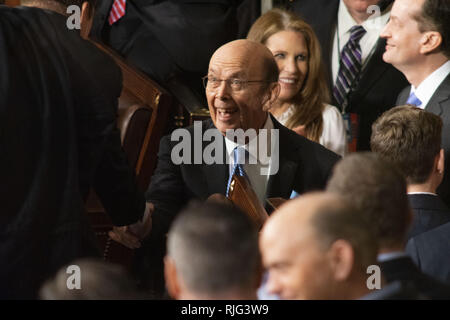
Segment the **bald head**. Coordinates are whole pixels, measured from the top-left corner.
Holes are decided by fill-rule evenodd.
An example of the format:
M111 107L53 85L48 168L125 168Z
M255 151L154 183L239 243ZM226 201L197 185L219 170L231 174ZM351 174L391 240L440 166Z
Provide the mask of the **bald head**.
M262 79L272 82L278 81L278 68L271 52L266 46L260 43L245 39L239 39L225 44L218 48L212 56L210 66L215 62L220 61L220 62L225 61L228 63L232 63L237 60L241 63L248 66L247 70L263 70Z
M264 45L248 40L236 40L222 46L214 53L210 61L205 86L208 105L212 121L218 130L225 136L228 130L242 129L245 131L249 129L260 130L264 125L268 116L268 110L277 99L280 87L278 83L278 70L277 65L270 51Z
M269 277L268 288L269 292L280 295L283 299L341 299L358 297L366 288L363 280L368 266L375 263L377 250L376 241L364 219L351 205L338 195L323 193L311 193L290 201L285 204L268 219L262 231L260 242L264 266L269 270Z

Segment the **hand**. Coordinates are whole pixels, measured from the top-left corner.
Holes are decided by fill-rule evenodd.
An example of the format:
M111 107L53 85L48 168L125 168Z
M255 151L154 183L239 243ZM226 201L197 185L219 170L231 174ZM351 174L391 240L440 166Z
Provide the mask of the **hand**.
M141 247L141 241L150 233L152 226L152 219L151 217L154 210L154 206L151 202L147 202L145 211L142 219L139 221L131 225L118 227L114 226L112 230L108 234L114 241L118 242L131 249L135 249Z
M298 126L292 129L292 130L298 134L303 136L306 137L305 126L306 125L301 125L299 126Z

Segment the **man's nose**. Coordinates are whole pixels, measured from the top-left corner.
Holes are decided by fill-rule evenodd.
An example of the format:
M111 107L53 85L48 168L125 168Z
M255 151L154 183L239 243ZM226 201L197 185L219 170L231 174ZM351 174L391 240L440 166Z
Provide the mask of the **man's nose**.
M390 23L388 22L384 27L382 30L381 34L380 32L380 37L383 38L388 38L390 35L389 31L389 27Z
M217 86L216 93L217 97L221 99L225 99L229 97L230 91L229 85L228 84L226 80L222 80L219 86L218 88Z

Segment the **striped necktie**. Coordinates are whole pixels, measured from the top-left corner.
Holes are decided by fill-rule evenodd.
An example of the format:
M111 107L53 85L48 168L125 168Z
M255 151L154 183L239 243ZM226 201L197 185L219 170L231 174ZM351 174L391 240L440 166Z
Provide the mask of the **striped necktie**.
M113 24L125 15L126 1L127 0L114 0L113 6L112 6L109 17L108 21L111 26Z
M416 106L416 107L421 105L422 103L420 99L416 96L414 92L411 92L411 93L406 103L407 104L411 105Z
M350 38L343 48L341 54L340 65L335 85L333 91L333 95L339 107L341 107L346 100L347 95L356 80L357 79L362 67L362 51L359 42L366 32L366 31L361 25L355 25L350 30Z
M234 163L234 165L231 173L228 180L226 192L226 196L228 196L231 183L233 175L235 174L239 176L246 177L248 180L248 176L244 170L243 165L245 163L245 159L248 152L244 147L235 147L233 151Z

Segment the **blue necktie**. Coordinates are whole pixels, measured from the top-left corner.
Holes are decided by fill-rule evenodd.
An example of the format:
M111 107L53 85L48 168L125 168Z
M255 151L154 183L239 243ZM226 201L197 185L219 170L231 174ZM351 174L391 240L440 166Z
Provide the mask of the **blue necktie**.
M417 107L418 106L422 104L421 100L417 98L417 97L414 92L411 92L411 93L406 103L407 104L409 104Z
M235 147L233 151L234 163L233 169L229 177L229 179L227 185L226 196L230 195L229 194L230 185L234 174L244 177L249 178L244 170L243 165L245 162L245 158L248 151L243 147Z
M350 38L343 48L341 54L339 63L340 65L337 77L333 91L333 95L339 107L341 107L346 100L348 92L352 86L354 87L362 67L362 51L359 42L362 37L366 34L366 30L361 25L355 25L350 30Z

